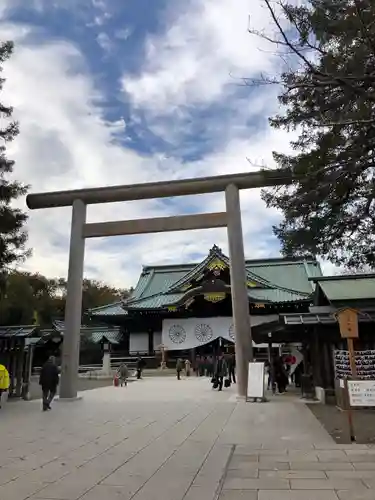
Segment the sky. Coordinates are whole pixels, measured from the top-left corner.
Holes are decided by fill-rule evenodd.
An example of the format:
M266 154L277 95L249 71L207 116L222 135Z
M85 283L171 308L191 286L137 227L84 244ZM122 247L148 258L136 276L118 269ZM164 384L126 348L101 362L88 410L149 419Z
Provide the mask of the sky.
M54 0L0 0L0 38L15 41L15 52L3 69L6 81L1 97L2 101L14 107L14 116L20 123L20 134L8 148L8 156L16 160L15 177L30 185L30 192L35 192L197 177L256 170L255 164L274 168L272 151L289 152L293 133L270 128L268 118L280 111L277 96L280 89L272 86L254 88L242 85L243 78L259 77L260 73L274 75L280 71L281 60L266 42L247 33L249 24L260 31L272 32L273 26L261 0ZM206 230L86 240L85 276L122 288L134 286L143 265L179 263L203 259L215 243L228 253L226 229ZM67 275L71 208L29 211L29 244L34 253L22 267L51 277ZM224 210L224 194L97 205L88 207L88 222L132 219L217 211ZM272 232L272 226L280 221L280 214L263 203L258 190L241 191L242 218L246 258L279 257L281 247ZM20 200L21 206L26 209L25 200Z

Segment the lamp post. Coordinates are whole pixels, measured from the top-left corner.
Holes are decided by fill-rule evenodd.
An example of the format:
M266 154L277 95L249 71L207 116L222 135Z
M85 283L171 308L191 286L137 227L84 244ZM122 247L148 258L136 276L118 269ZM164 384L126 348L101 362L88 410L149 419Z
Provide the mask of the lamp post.
M102 343L103 353L102 367L102 371L104 374L109 376L111 373L111 369L110 348L110 344L107 339L104 339Z

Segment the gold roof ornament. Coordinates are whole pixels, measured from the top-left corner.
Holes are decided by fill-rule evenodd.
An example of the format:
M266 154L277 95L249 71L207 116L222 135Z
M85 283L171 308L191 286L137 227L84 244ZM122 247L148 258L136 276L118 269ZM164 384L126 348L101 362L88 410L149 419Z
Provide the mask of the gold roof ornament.
M215 269L217 269L224 270L228 268L227 264L222 261L221 259L217 258L216 258L207 264L207 268L211 271L212 271Z
M252 288L252 287L256 287L258 286L257 283L254 282L249 280L246 284L247 284L247 287Z
M215 303L219 302L225 299L226 295L226 293L224 292L218 292L214 293L208 293L204 294L204 298L205 300L210 302Z
M254 306L256 308L265 308L265 304L261 303L255 303Z
M177 306L168 306L168 312L176 312L177 310Z

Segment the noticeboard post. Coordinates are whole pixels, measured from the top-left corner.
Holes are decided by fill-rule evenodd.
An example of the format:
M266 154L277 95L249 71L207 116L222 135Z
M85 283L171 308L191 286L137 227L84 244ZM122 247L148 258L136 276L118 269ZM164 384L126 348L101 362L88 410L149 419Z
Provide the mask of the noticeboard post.
M358 311L355 309L346 307L337 311L335 315L339 325L340 333L341 337L346 339L349 353L349 359L352 379L357 379L357 372L354 347L354 339L359 338L358 325ZM351 440L355 442L355 434L350 399L348 380L345 381L346 403L346 411L348 418L349 429Z
M265 362L249 362L248 381L248 399L255 401L265 401Z

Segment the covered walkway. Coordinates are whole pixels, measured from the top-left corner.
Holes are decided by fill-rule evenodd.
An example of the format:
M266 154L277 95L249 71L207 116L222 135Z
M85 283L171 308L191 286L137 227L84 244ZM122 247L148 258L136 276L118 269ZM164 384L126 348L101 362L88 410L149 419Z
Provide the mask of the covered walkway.
M108 387L85 392L83 400L75 402L56 402L51 412L41 413L39 401L8 404L0 416L1 442L0 475L0 497L9 500L41 499L56 500L158 500L235 500L239 499L278 500L289 499L296 500L369 499L375 496L354 496L375 494L369 487L374 486L375 451L365 446L351 447L348 451L334 443L303 403L280 400L264 404L236 403L234 390L218 392L212 390L208 380L193 378L179 382L172 378L151 378L130 384L127 388Z

